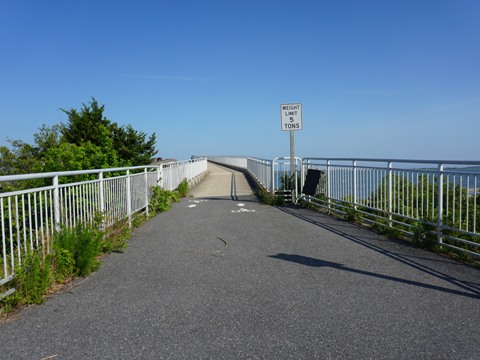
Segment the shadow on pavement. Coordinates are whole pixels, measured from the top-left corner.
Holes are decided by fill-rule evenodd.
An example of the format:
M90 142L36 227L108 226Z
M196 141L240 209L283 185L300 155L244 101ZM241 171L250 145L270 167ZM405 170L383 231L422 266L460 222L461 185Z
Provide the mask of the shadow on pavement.
M449 289L390 276L372 273L360 270L352 269L339 264L326 262L321 260L309 258L297 255L278 254L272 257L298 263L309 266L320 267L328 266L334 268L353 272L361 274L423 287L454 294L473 298L480 299L480 284L458 279L419 262L411 260L411 255L403 254L391 251L362 239L358 236L345 232L334 226L320 221L311 217L328 216L313 212L310 217L300 213L310 211L294 206L288 207L276 207L281 211L343 237L358 244L366 247L383 255L423 272L448 282L465 290L467 292ZM471 268L472 271L477 271L468 265L459 263L461 265ZM455 264L452 260L449 265ZM358 230L366 230L359 228Z
M267 257L291 262L312 267L327 267L367 276L373 277L405 284L409 285L416 286L443 292L477 299L480 299L480 295L478 292L473 294L461 291L446 288L434 285L419 282L400 278L392 276L380 274L362 270L346 267L341 264L308 257L300 255L279 253L275 255L270 255Z

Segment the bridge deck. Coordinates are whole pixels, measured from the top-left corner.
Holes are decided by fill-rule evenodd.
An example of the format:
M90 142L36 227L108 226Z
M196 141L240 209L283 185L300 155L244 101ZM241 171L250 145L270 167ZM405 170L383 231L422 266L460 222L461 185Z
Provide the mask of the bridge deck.
M105 259L99 271L70 291L53 296L43 305L28 308L18 314L16 319L0 325L1 359L266 359L427 359L480 359L479 326L480 283L478 270L454 261L388 239L340 220L307 210L292 207L278 208L260 205L253 196L242 195L232 200L228 192L225 198L187 198L137 229L124 254L114 254Z
M238 196L251 195L252 191L244 174L241 172L209 162L208 165L208 174L207 178L194 188L192 190L190 194L194 197L229 197L234 199Z

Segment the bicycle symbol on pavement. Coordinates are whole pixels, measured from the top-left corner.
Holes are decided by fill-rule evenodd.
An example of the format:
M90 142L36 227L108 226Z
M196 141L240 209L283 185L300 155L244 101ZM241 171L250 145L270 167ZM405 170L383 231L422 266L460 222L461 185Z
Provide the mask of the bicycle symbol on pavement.
M246 212L251 213L249 212L254 212L256 211L252 209L250 210L251 209L246 209L244 208L245 204L241 203L240 203L236 205L240 207L241 208L237 210L233 210L230 212L235 213L239 213Z

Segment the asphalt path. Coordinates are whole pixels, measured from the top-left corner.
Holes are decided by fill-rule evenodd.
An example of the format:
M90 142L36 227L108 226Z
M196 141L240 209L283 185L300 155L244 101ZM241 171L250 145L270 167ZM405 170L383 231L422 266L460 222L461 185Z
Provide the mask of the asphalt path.
M217 197L189 197L174 205L172 209L157 216L135 231L125 253L108 255L97 272L66 292L52 296L45 304L24 309L9 321L0 324L0 359L463 359L479 359L480 289L479 270L463 264L378 235L344 221L308 210L294 207L273 207L262 205L252 196L238 196L233 200L229 194Z

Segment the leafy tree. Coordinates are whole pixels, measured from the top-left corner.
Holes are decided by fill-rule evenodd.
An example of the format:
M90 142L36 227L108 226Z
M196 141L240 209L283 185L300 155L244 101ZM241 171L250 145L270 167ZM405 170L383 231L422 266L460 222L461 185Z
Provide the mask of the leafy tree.
M11 151L8 147L4 146L0 146L0 175L5 175L15 173L16 165L16 158L15 153Z
M1 157L0 162L0 169L1 175L31 173L41 171L41 165L38 161L38 151L37 147L26 143L20 140L7 140L11 145L11 149L4 146L0 147L0 153Z
M156 154L155 148L156 140L156 136L154 132L147 140L147 135L143 132L134 130L131 125L121 126L105 118L103 114L105 105L99 106L96 100L93 98L88 106L84 104L80 112L74 109L68 110L63 110L68 116L68 123L63 125L61 129L64 141L80 146L89 142L103 150L105 153L116 152L118 163L111 166L124 165L144 165L149 163L151 158ZM113 156L109 156L113 161Z
M68 115L68 123L61 126L61 132L65 141L69 143L78 145L80 146L87 142L89 142L103 149L110 147L113 147L113 141L110 129L111 122L103 116L104 109L104 105L99 106L97 101L93 98L88 107L85 103L79 113L76 109L65 110L61 109L64 113Z
M154 132L146 141L146 134L143 132L134 130L131 125L119 127L115 122L111 127L114 142L114 146L120 159L126 163L133 166L140 165L144 165L149 163L151 159L156 153L155 146L156 140L156 136Z
M50 127L43 125L34 136L34 144L32 145L19 140L9 140L11 147L0 146L0 175L92 169L148 164L156 152L155 148L156 138L155 133L149 137L143 132L135 130L131 125L121 126L112 122L104 117L104 105L100 106L94 98L88 105L84 104L80 110L61 110L69 116L66 124L60 124ZM2 191L9 189L18 189L27 186L39 186L44 185L44 180L38 179L27 182L3 184L0 185Z
M46 152L50 149L55 147L59 145L60 141L60 125L54 125L51 127L45 126L47 125L42 125L39 133L34 134L34 140L39 156L43 157Z
M52 172L59 171L80 170L97 169L102 168L115 167L119 164L115 152L105 152L97 146L93 145L92 143L88 142L80 146L66 142L61 142L58 146L50 148L45 155L44 164L45 171Z

